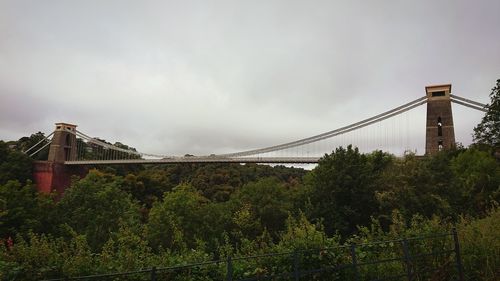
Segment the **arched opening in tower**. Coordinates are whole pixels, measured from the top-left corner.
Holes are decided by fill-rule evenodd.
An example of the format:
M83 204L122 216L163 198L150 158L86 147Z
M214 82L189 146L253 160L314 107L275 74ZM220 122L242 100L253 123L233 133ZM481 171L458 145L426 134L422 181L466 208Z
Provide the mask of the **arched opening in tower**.
M68 161L70 160L71 144L71 138L70 134L67 134L65 138L64 152L65 154L65 160Z
M440 115L438 118L437 124L438 132L438 136L441 137L442 137L442 121Z

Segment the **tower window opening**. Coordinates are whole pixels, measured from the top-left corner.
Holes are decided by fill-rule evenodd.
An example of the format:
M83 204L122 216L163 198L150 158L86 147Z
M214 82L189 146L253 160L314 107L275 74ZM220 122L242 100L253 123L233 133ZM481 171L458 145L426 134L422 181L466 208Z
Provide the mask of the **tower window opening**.
M443 142L444 141L440 140L438 142L438 151L442 151L443 149Z
M445 96L445 91L437 91L432 93L432 97L436 97Z
M65 137L64 150L64 159L67 161L71 160L71 154L72 150L73 148L74 150L71 136L68 132Z
M438 136L442 136L442 122L441 117L438 117L437 125L438 131Z

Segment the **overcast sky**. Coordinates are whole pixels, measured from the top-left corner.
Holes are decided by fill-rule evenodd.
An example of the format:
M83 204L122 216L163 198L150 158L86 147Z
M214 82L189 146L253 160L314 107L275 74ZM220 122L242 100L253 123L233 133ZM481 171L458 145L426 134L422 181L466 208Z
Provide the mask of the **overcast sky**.
M500 1L435 1L290 1L142 1L0 0L0 140L14 140L38 131L51 133L55 122L75 123L81 131L113 142L120 141L145 152L175 155L221 153L269 146L328 131L366 118L423 96L425 85L451 83L453 94L487 103L491 89L500 75ZM479 122L482 114L454 106L457 141L469 142L473 126ZM420 131L411 137L424 139L425 133ZM423 114L416 122L425 122Z

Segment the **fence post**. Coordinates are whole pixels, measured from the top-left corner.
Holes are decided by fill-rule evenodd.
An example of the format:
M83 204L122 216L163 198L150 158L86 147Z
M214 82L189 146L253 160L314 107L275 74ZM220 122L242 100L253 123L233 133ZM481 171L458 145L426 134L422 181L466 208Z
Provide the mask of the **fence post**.
M352 264L354 270L355 278L354 280L357 281L361 280L360 279L358 266L357 261L356 254L355 252L356 248L355 244L351 244L351 249L350 247L351 252Z
M300 279L299 270L299 262L298 255L297 251L294 251L293 255L294 271L294 280L297 281Z
M150 278L151 276L151 281L155 281L157 280L156 275L156 267L152 267L151 271L151 275Z
M404 260L405 262L407 275L408 281L412 281L413 280L411 264L411 257L409 253L407 241L406 239L403 239L402 242L404 256Z
M228 281L232 281L233 279L233 268L231 256L228 256L227 259L227 267L226 280Z
M456 259L456 263L459 277L459 281L465 281L462 263L461 259L459 242L456 228L454 227L452 230L453 237L454 241L454 250Z

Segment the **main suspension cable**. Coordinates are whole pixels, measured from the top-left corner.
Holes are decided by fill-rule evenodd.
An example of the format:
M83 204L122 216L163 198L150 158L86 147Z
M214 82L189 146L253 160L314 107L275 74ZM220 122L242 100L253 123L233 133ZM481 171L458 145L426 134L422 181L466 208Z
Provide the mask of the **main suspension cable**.
M25 151L23 152L26 154L31 150L38 146L40 144L45 141L49 141L50 142L49 138L55 133L53 131L52 133L45 137L41 140L31 147L29 148ZM39 151L38 149L37 152ZM33 153L32 155L34 155Z
M264 148L232 153L216 155L218 156L229 157L238 157L270 152L290 148L307 144L335 136L358 129L383 120L390 117L400 114L427 102L427 97L425 96L418 99L377 115L352 124L324 133L295 141L283 144Z

